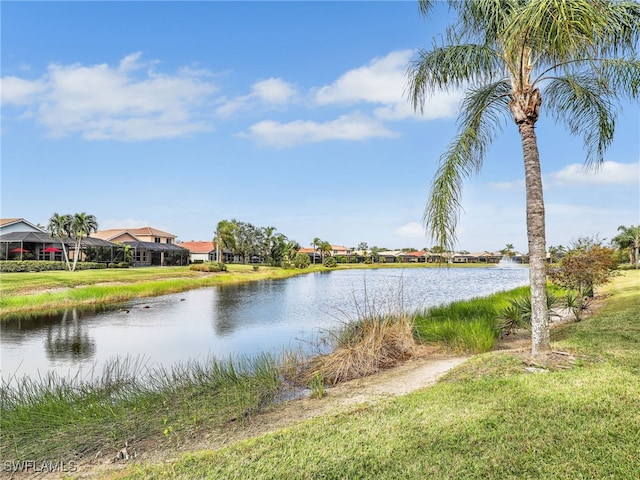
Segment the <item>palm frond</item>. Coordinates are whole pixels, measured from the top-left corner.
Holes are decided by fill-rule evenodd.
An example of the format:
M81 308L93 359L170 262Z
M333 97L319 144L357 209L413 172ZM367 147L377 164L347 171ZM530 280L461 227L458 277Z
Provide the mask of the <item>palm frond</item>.
M535 53L551 64L560 62L573 58L577 55L596 58L633 50L638 43L640 22L640 6L637 2L627 1L595 0L531 0L524 3L523 8L504 31L504 37L511 50L524 41Z
M609 91L617 98L624 96L636 100L640 99L640 58L635 57L624 59L606 59L599 62L598 74L600 75L601 81L605 83Z
M615 112L607 86L599 79L589 75L576 75L552 79L545 89L544 94L549 108L555 120L564 123L568 128L571 134L576 136L582 135L587 152L586 164L590 166L599 165L603 160L603 154L612 141L615 128Z
M425 98L429 95L439 90L457 89L469 83L484 83L494 78L500 70L501 62L495 51L490 48L473 44L464 44L460 45L452 45L434 46L432 51L418 50L418 59L410 63L407 73L409 79L408 92L414 109L423 111Z
M440 164L433 181L429 200L423 216L423 222L433 240L446 250L452 250L456 242L455 233L461 207L462 188L464 180L480 169L487 148L492 142L496 134L500 132L508 109L510 85L508 81L500 81L470 89L462 103L462 111L459 126L459 133L440 159Z

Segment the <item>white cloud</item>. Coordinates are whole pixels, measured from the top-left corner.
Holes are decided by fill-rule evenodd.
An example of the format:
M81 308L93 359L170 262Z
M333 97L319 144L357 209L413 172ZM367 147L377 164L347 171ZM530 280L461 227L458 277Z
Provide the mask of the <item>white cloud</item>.
M248 137L260 144L279 147L291 146L306 143L315 143L328 140L362 140L375 137L392 137L396 135L378 121L358 113L341 116L335 120L321 123L317 122L297 120L289 123L282 123L270 120L257 123L251 126L248 133L241 134Z
M1 104L27 105L32 104L46 89L46 84L41 80L31 81L12 76L7 77L3 77L0 81Z
M295 87L291 84L279 78L269 78L269 79L257 82L252 85L250 93L246 95L224 100L224 104L215 111L220 115L225 116L232 115L239 111L248 109L254 106L261 106L265 105L273 107L274 106L286 105L297 97L297 92Z
M178 137L199 131L211 130L211 126L201 119L200 108L208 103L211 95L217 89L203 79L208 73L185 69L173 75L156 72L154 68L156 62L141 62L141 53L134 53L123 58L116 68L103 64L84 66L79 64L67 65L50 65L46 74L35 82L26 83L14 77L3 78L3 100L36 108L35 119L47 129L51 136L62 137L77 133L88 139L143 140ZM9 96L5 97L5 84L8 80Z
M314 96L318 105L369 103L381 105L374 111L375 117L386 120L399 120L412 117L425 119L448 118L455 116L459 102L462 97L461 92L451 93L443 92L428 99L426 103L423 115L416 114L404 93L407 84L406 69L412 55L410 50L393 51L384 57L374 59L365 66L353 69L340 76L333 84L319 88Z
M606 161L598 169L586 169L582 164L571 164L556 172L552 173L548 176L551 186L573 187L596 186L640 186L640 162L630 163L623 163L612 161Z

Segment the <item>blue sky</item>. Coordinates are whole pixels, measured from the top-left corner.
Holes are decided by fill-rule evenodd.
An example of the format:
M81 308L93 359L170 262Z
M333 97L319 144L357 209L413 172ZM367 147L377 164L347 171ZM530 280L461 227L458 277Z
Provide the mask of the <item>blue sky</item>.
M432 246L420 223L438 158L454 135L459 92L437 94L427 103L424 115L414 115L404 94L406 66L418 48L430 46L432 37L445 29L448 11L441 9L428 21L420 17L415 2L2 2L2 112L1 217L22 217L45 226L52 213L86 212L96 216L101 229L150 226L176 234L181 241L210 240L218 220L235 218L261 226L271 226L305 246L315 237L352 248L360 242L390 248ZM583 235L615 236L617 226L640 223L640 110L630 104L618 118L616 138L598 175L582 170L585 154L580 142L543 115L537 126L547 209L547 244L559 245ZM511 242L519 251L527 251L522 156L517 128L510 123L488 152L482 172L466 183L458 232L459 248L472 251L497 250Z

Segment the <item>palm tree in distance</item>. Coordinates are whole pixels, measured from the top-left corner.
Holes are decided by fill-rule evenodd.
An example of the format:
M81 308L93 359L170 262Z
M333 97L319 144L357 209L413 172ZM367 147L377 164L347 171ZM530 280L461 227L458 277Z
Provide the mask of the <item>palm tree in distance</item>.
M70 227L72 219L71 215L67 214L61 215L57 213L53 213L49 220L47 227L47 231L52 238L58 238L61 242L64 258L68 269L71 271L71 266L67 249L64 239L70 237Z
M74 214L71 220L69 227L70 237L75 241L74 252L74 259L72 268L72 272L76 270L77 263L81 253L82 242L83 238L98 230L98 225L96 217L93 215L89 215L84 212Z
M316 254L322 241L320 238L316 237L315 237L312 242L311 244L313 247L314 252L313 253L313 264L315 264L316 256Z
M458 13L457 22L449 28L443 40L436 42L431 50L420 50L408 68L409 86L408 90L414 109L424 111L426 98L435 91L467 89L459 113L457 135L442 156L434 178L424 217L425 227L438 244L453 251L464 180L481 169L487 149L509 118L517 125L522 143L525 177L527 230L530 265L532 344L531 351L533 355L549 352L551 348L547 312L545 261L546 253L545 213L539 154L535 129L543 102L557 122L563 122L572 135L582 135L586 149L586 165L599 165L612 141L617 113L622 98L638 99L640 95L640 61L635 52L640 30L640 4L634 1L584 0L479 0L459 1L449 0L449 7ZM433 0L419 0L420 13L427 16L437 2Z
M629 253L629 263L635 265L635 269L638 269L640 260L640 226L631 225L629 228L621 224L616 231L621 232L611 240L611 241L621 249L627 249Z
M216 246L216 261L223 262L223 249L227 249L235 252L236 241L235 238L235 233L237 229L237 225L232 221L222 220L217 223L214 240Z
M330 256L332 251L332 245L327 241L321 241L319 245L319 249L321 254L321 262L324 263L325 257L326 256Z

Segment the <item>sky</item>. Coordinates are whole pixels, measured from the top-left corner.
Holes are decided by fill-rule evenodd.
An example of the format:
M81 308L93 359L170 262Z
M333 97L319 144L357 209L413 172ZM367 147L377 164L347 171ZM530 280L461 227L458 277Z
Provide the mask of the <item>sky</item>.
M451 20L447 8L438 8L428 20L419 15L416 1L243 2L21 2L1 1L1 218L20 217L45 226L53 213L87 213L95 215L101 229L151 226L177 235L178 241L211 240L219 220L235 218L262 227L270 226L306 247L315 237L351 248L362 242L382 248L425 248L435 244L426 234L421 220L439 158L456 133L456 117L462 92L439 92L426 101L424 114L415 114L406 95L406 70L419 48L428 48ZM598 173L585 171L583 142L542 112L537 129L545 193L547 245L567 245L581 236L614 237L618 226L640 224L640 108L630 104L623 109L616 124L616 136ZM496 251L511 243L519 252L527 252L522 148L516 126L508 122L488 151L481 171L465 183L457 235L459 250Z

